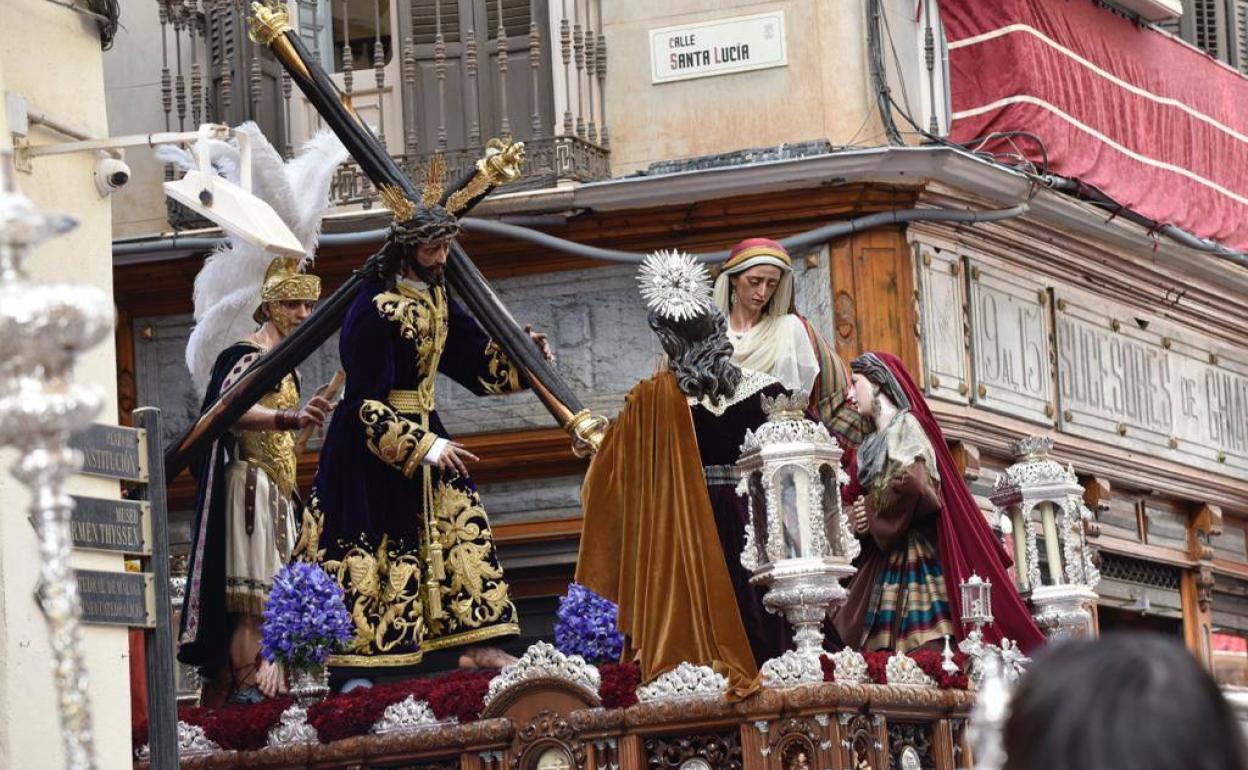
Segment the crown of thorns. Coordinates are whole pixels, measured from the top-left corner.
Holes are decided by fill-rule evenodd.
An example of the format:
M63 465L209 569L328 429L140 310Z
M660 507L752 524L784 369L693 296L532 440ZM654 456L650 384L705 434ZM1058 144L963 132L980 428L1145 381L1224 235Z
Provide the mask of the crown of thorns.
M390 231L392 239L404 245L427 244L456 238L460 231L460 225L457 219L442 206L436 204L431 206L420 206L412 217L392 224Z

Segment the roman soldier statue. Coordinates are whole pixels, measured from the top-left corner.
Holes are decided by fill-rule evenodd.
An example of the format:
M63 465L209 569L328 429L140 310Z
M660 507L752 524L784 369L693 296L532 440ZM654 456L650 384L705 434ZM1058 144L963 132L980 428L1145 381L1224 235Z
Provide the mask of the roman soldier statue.
M331 407L324 398L314 397L301 407L299 378L292 370L203 452L192 466L197 486L186 599L181 620L178 659L199 668L205 680L204 705L219 705L221 701L252 702L283 688L281 670L259 659L262 613L274 574L288 561L296 539L300 508L296 487L296 430L323 423ZM320 279L301 270L299 258L271 256L241 239L231 239L229 245L210 256L195 282L195 326L185 354L194 384L204 392L204 411L308 317L321 292ZM312 139L296 159L287 164L252 123L235 130L251 135L254 192L273 206L303 245L309 259L314 251L334 169L347 157L342 144L328 131ZM238 177L239 151L227 142L213 142L210 151L215 167L227 177ZM163 158L185 166L194 164L191 154L173 148L162 148Z

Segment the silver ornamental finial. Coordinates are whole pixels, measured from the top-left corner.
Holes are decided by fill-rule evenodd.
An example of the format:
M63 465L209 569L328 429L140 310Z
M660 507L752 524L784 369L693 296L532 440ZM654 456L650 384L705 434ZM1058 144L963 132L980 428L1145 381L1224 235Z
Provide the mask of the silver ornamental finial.
M672 250L661 250L648 255L643 261L638 278L642 295L650 309L662 316L675 321L680 321L702 315L713 307L709 272L688 253Z
M791 393L782 393L773 398L766 396L761 397L762 410L768 415L769 421L776 422L787 420L803 420L810 399L809 392L798 390Z

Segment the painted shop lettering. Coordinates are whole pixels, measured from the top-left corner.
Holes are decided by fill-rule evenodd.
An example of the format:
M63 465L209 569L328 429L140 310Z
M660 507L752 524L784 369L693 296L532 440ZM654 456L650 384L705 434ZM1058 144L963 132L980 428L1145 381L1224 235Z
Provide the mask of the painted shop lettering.
M710 65L750 61L749 44L742 43L737 45L724 46L679 53L670 53L669 62L671 69L678 70ZM671 47L676 47L675 42L678 38L673 38ZM688 40L692 41L694 36L690 35Z
M1209 410L1209 430L1212 441L1227 450L1242 453L1248 450L1248 379L1236 376L1229 372L1211 368L1206 375L1205 381Z
M1046 370L1043 342L1043 320L1038 306L1024 304L1010 295L980 286L979 306L982 323L978 325L980 341L979 375L990 383L1007 387L1017 393L1040 397L1045 395Z
M1137 426L1168 432L1173 424L1170 369L1161 350L1066 319L1061 319L1059 339L1060 384L1063 401L1092 413L1099 412Z

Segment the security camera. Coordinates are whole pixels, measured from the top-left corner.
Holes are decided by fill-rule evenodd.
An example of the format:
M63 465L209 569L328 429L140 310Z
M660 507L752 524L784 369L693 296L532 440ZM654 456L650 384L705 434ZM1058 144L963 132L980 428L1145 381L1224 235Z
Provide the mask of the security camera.
M110 156L104 156L97 160L94 170L94 178L97 189L101 196L108 196L126 184L131 179L131 170L124 160Z

